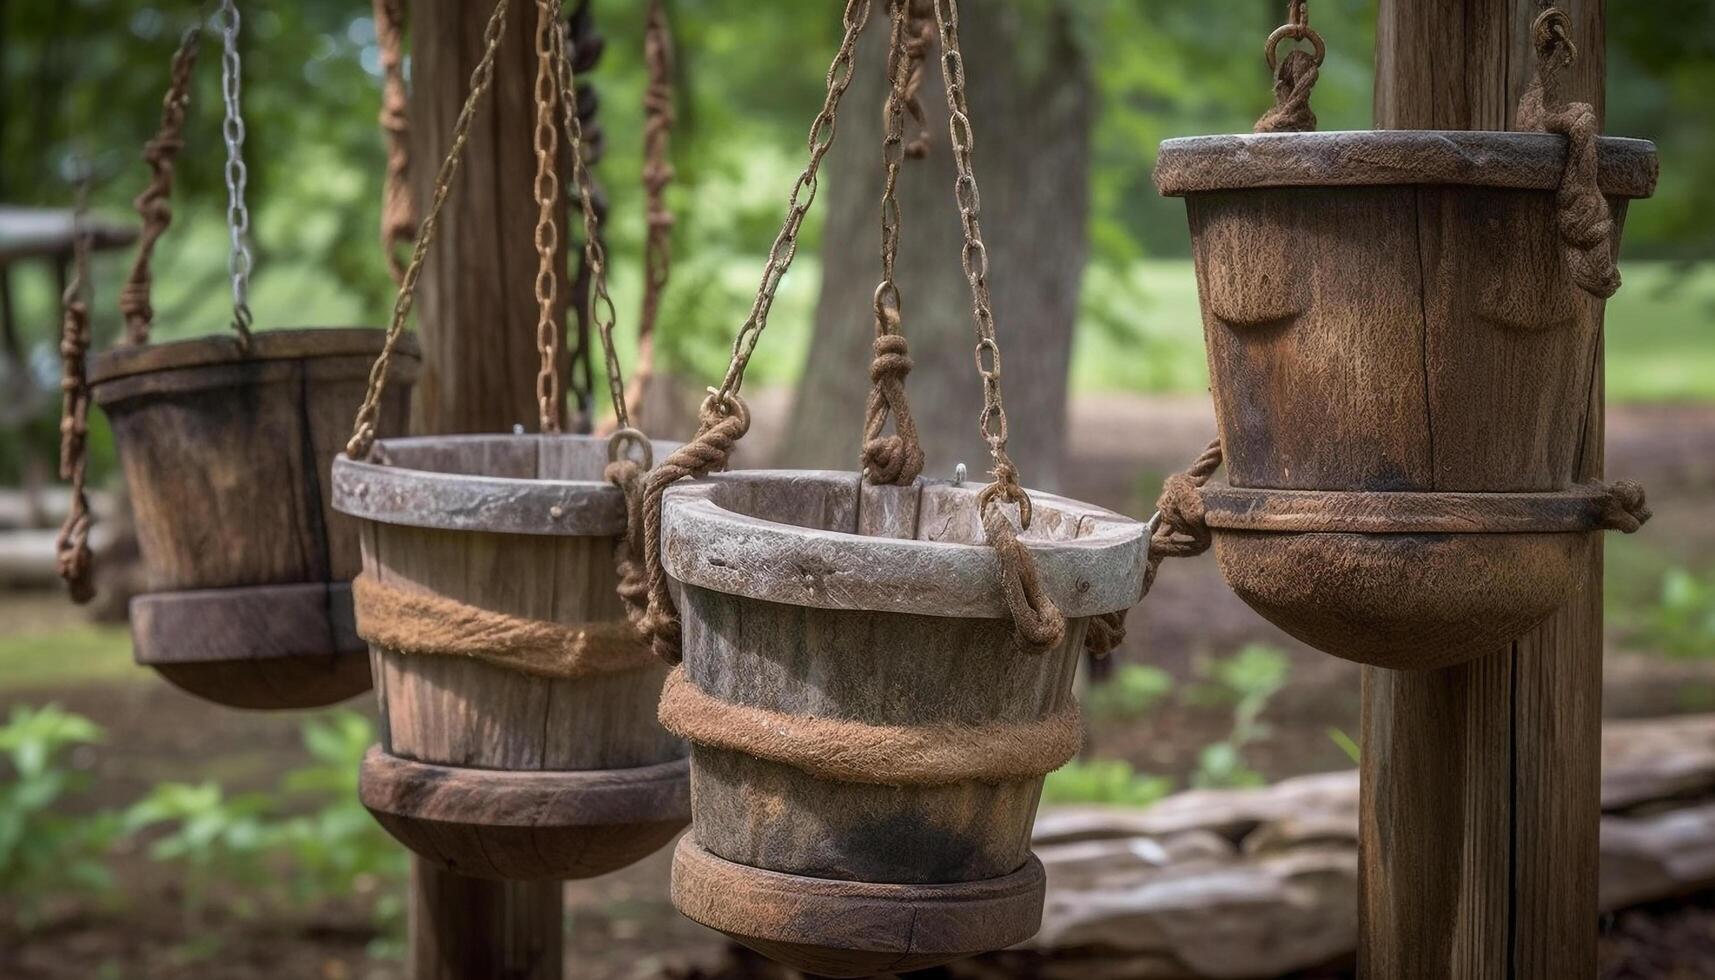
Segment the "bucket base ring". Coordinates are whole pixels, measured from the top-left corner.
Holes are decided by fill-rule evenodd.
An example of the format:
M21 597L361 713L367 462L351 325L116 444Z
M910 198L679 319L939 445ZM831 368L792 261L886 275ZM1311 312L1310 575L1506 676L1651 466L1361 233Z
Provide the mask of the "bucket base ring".
M606 770L499 770L440 765L397 757L378 745L369 749L360 768L359 800L394 838L424 859L463 875L494 880L569 880L596 876L624 867L664 846L690 822L689 761L682 758L654 765Z
M147 593L133 597L129 608L135 662L152 668L177 687L203 699L231 707L255 709L304 709L331 705L367 691L371 685L367 645L357 636L349 583L303 583Z
M979 953L1008 947L1031 937L1039 930L1045 890L1044 868L1033 854L1020 869L1000 878L948 884L892 884L827 879L776 872L726 860L701 847L692 833L681 838L674 856L671 883L673 904L690 919L718 931L776 961L822 977L854 977L927 968Z

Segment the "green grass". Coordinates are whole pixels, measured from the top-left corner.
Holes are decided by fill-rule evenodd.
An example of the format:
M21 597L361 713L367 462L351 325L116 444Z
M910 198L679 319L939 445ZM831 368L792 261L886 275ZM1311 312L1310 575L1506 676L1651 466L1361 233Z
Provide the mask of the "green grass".
M0 633L0 690L10 693L108 680L129 680L147 675L132 662L129 634L123 626L81 625L14 633Z

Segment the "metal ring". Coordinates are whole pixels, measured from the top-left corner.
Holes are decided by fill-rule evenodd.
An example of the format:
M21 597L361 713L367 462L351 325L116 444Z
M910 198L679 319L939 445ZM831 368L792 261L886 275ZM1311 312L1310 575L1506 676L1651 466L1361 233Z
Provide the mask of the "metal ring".
M1292 24L1284 24L1271 33L1265 45L1265 58L1271 73L1278 72L1278 56L1277 49L1281 40L1289 38L1295 41L1309 40L1313 47L1315 65L1320 67L1326 58L1326 45L1321 35L1313 29L1302 25Z
M1163 512L1157 509L1146 522L1146 528L1150 537L1153 537L1163 521Z
M1007 501L1016 503L1019 508L1019 521L1021 530L1028 530L1033 516L1033 506L1029 493L1017 484L997 481L987 486L978 493L979 515L1000 497L1004 496Z
M646 471L652 469L654 464L653 448L652 443L644 433L633 427L624 427L616 430L610 435L607 448L609 463L617 462L622 458L627 458L622 448L624 443L631 442L638 450L641 457L638 461Z

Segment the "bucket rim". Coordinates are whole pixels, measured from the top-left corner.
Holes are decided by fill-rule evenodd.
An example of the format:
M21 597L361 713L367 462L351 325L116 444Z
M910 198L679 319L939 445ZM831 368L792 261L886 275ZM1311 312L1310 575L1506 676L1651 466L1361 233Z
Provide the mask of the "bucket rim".
M387 332L380 327L348 327L270 328L254 332L249 351L242 350L235 334L217 334L161 343L117 346L95 354L90 360L89 379L92 386L138 375L165 371L253 362L360 356L373 358L381 352ZM414 335L400 334L394 353L395 360L421 361L420 347Z

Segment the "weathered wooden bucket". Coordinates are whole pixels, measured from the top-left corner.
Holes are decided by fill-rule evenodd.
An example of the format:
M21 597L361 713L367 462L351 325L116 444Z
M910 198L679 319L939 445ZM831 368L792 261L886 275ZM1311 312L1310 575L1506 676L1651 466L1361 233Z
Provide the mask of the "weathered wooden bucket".
M1036 559L1044 589L1069 619L1064 643L1040 657L1015 648L994 553L985 543L975 488L924 481L905 487L863 485L855 473L744 471L670 487L663 502L662 557L683 620L684 660L662 695L661 720L691 741L694 830L678 845L672 879L673 900L685 915L789 965L820 975L851 976L921 968L1025 940L1039 928L1044 874L1028 845L1043 776L1077 753L1083 734L1071 685L1089 616L1127 609L1142 596L1147 528L1122 516L1049 495L1034 494L1034 521L1023 538Z
M1186 198L1228 484L1207 486L1203 496L1219 562L1230 585L1258 612L1298 638L1344 658L1389 668L1448 666L1502 648L1563 604L1580 585L1605 502L1599 489L1574 482L1602 381L1597 372L1604 302L1574 285L1557 228L1557 193L1566 163L1566 140L1538 133L1384 131L1202 137L1164 142L1155 178L1162 193ZM1598 177L1618 228L1629 200L1651 194L1658 170L1652 143L1603 138L1598 149Z
M214 702L241 708L306 708L331 704L368 690L370 679L365 647L354 632L349 581L360 568L356 525L332 510L329 466L346 439L384 333L374 328L260 331L246 353L231 335L119 348L94 356L90 369L93 396L111 422L133 509L149 590L130 603L135 658L184 690ZM402 345L379 424L383 432L404 432L418 363L415 345Z
M382 439L371 462L339 458L334 467L335 507L362 521L363 574L355 586L359 629L371 644L383 739L363 762L360 799L392 835L418 854L461 874L511 881L592 877L628 865L666 844L690 819L685 745L657 723L655 708L667 670L631 628L615 587L614 546L627 527L622 492L603 479L608 440L569 434Z

